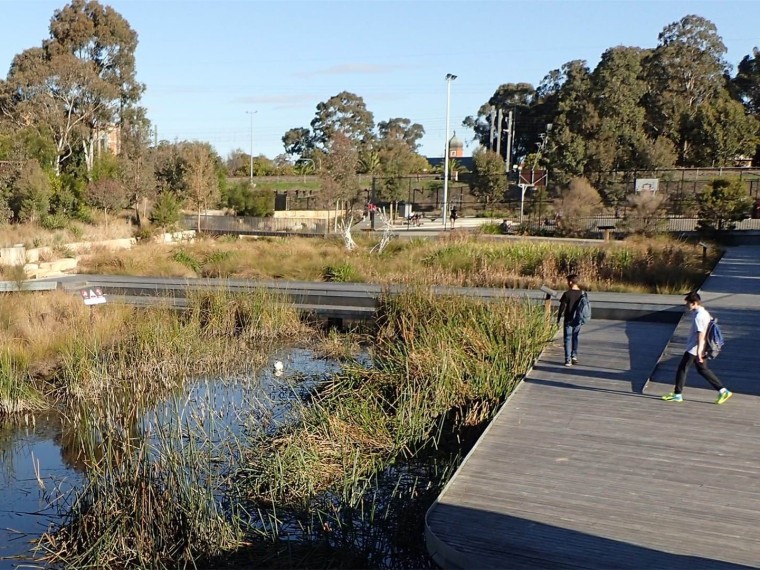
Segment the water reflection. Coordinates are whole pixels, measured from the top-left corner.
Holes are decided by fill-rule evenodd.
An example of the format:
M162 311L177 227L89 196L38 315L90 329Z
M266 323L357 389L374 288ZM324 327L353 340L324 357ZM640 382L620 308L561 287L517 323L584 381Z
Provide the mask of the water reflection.
M31 542L58 520L55 502L83 483L86 466L103 455L103 448L112 440L125 441L141 439L166 424L179 420L191 424L217 442L240 435L251 424L270 431L285 420L295 399L304 398L321 380L340 370L340 363L320 359L307 349L291 348L275 352L262 369L231 378L203 378L147 410L136 402L105 401L97 411L84 409L74 411L67 420L55 414L22 418L7 418L0 422L0 481L3 491L0 495L0 570L10 569L29 562Z

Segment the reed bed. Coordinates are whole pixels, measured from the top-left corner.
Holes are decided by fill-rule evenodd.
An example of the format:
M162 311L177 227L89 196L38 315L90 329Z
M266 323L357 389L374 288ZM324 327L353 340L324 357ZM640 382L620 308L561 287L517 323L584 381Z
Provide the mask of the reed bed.
M145 418L137 433L125 432L123 424L104 417L99 418L98 433L108 434L108 439L100 443L101 452L96 461L88 460L86 485L75 496L60 527L43 535L38 544L37 556L48 563L64 565L68 568L169 568L196 567L199 560L222 555L244 544L241 520L222 504L219 465L226 465L230 449L209 437L208 421L213 422L213 415L183 414L178 408L173 416Z
M271 440L255 441L249 467L243 474L250 498L259 503L296 506L305 504L328 491L342 496L353 495L350 491L400 457L412 457L416 451L435 442L439 436L438 427L446 418L463 425L479 423L488 418L529 368L555 331L540 307L510 300L490 303L454 297L440 298L417 289L395 297L383 297L378 310L377 334L373 351L374 367L350 366L323 386L301 413L301 418Z
M48 562L74 568L159 568L194 567L200 559L219 556L243 544L244 537L238 513L223 497L226 484L225 472L239 455L236 436L218 427L216 404L208 400L195 406L179 402L190 378L209 376L217 377L262 365L272 345L296 341L314 332L301 322L293 306L267 292L235 293L220 288L192 293L188 311L178 312L167 307L144 310L124 322L120 337L107 339L85 332L62 348L62 363L56 377L64 410L64 445L70 461L84 469L88 483L63 505L64 520L40 539L37 555ZM249 403L245 414L261 418L261 408ZM159 409L167 399L175 402L174 410Z
M495 241L485 236L456 232L434 239L393 240L380 255L369 253L375 241L366 236L357 236L358 249L348 252L337 239L274 238L251 241L234 241L205 238L177 249L148 245L121 252L100 252L83 263L83 271L140 275L253 278L258 279L282 278L294 280L366 282L385 284L436 285L490 287L531 288L546 284L556 288L562 286L568 273L580 273L586 288L599 291L679 293L699 287L708 270L702 263L702 249L695 244L670 238L638 239L592 245L553 241ZM717 248L710 256L708 266L713 265L719 256Z
M436 296L425 290L412 289L398 296L382 296L372 334L360 341L358 332L327 342L331 352L347 359L370 340L372 363L345 359L343 370L322 382L273 427L252 413L244 436L217 433L210 403L190 412L178 407L172 414L150 415L109 391L98 411L67 418L91 437L82 436L88 483L69 504L64 522L41 539L39 555L47 561L75 568L167 568L235 564L262 567L383 567L390 556L416 568L431 565L419 547L423 513L462 458L454 451L435 456L445 439L457 441L468 428L482 427L527 371L556 330L540 306L513 300L491 301ZM206 298L184 317L205 342L220 335L239 335L239 320L215 309L223 297Z
M63 399L100 399L105 392L117 392L137 396L146 395L159 397L181 386L191 377L231 374L240 369L259 366L265 359L268 348L274 344L294 341L305 336L310 329L304 324L295 308L270 292L258 290L247 293L235 293L219 288L194 292L188 296L189 310L179 312L167 306L148 309L133 309L133 316L118 340L85 333L78 336L61 349L61 364L57 377L59 389L64 390ZM249 350L254 344L257 350Z

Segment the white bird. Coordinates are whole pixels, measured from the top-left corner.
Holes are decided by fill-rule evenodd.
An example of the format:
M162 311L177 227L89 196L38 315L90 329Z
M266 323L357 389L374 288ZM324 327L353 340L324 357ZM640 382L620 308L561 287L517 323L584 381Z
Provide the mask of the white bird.
M274 362L274 368L275 372L282 372L284 368L284 366L282 362L278 360Z

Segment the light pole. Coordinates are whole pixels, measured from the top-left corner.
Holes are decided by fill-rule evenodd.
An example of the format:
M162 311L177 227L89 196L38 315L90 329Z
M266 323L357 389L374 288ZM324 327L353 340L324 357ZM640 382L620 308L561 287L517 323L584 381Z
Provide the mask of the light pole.
M257 113L257 111L246 111L246 113L250 115L250 157L249 170L250 182L252 186L253 180L253 115Z
M448 210L448 189L449 167L449 140L450 118L450 104L451 82L457 78L457 76L450 73L446 75L447 87L446 127L445 140L444 172L443 205L442 217L444 230L447 228Z

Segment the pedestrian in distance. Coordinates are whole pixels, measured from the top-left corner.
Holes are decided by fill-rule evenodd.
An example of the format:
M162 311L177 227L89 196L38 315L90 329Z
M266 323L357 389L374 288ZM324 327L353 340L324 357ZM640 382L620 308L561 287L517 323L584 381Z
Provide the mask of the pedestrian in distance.
M732 396L732 392L726 389L718 377L708 367L706 355L707 349L707 332L712 318L710 314L702 305L700 295L694 291L685 296L686 309L691 312L692 320L685 351L676 371L674 391L663 396L663 400L675 402L683 402L682 394L688 371L692 364L696 365L697 372L719 392L714 404L723 404Z
M579 307L581 300L585 293L581 289L578 282L578 275L574 274L569 274L567 278L568 289L561 295L559 308L557 316L557 325L563 319L564 335L563 333L565 360L565 366L571 366L578 363L578 352L579 336L582 324L579 312Z
M454 229L455 223L458 218L458 212L456 207L452 207L451 210L450 214L451 228Z

